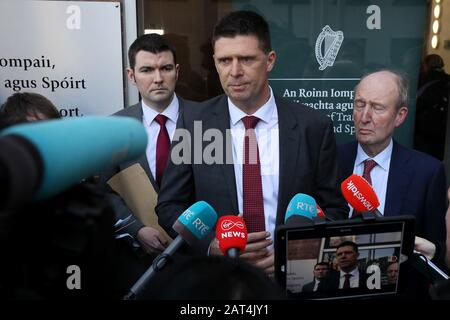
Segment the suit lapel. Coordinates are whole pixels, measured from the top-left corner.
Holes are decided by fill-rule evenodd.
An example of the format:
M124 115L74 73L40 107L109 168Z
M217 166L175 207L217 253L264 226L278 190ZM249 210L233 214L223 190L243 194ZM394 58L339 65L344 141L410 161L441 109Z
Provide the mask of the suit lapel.
M150 180L156 192L159 192L159 188L151 172L146 155L146 151L134 162L140 164L146 173ZM143 121L143 115L142 106L140 102L130 107L129 108L128 112L128 116L132 117L136 119L142 123Z
M227 99L224 94L220 102L215 107L214 114L214 118L215 124L212 124L212 126L208 126L208 128L217 128L223 133L224 139L223 143L224 157L224 165L219 165L222 171L232 203L233 212L239 213L238 210L236 184L234 168L232 153L232 148L231 137L227 132L230 128L230 118ZM229 141L229 145L227 148L227 138ZM206 131L206 128L202 129Z
M345 149L345 152L341 152L340 155L342 157L343 161L340 162L341 170L341 179L343 180L353 174L354 167L357 154L358 143L355 141L350 144L348 148Z
M406 191L411 181L412 174L411 170L407 164L408 160L408 156L400 149L403 148L394 141L388 178L384 213L385 211L385 216L396 216L402 214L402 209L404 198L406 194L405 189Z
M276 102L278 114L279 142L279 161L280 165L279 170L279 188L278 193L277 216L276 220L277 224L283 224L285 212L284 204L288 205L290 192L294 187L294 179L297 162L297 158L300 142L300 132L299 132L296 120L295 115L290 112L289 108L286 107L281 100L276 98Z

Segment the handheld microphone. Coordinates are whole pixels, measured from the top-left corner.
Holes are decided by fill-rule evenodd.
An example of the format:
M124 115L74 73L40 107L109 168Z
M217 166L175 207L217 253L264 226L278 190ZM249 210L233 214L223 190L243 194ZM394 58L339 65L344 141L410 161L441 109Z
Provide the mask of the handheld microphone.
M350 176L341 183L341 191L343 195L346 200L354 209L359 212L373 212L376 217L384 217L377 209L380 204L377 196L371 185L362 177L353 173L351 176Z
M317 216L317 205L315 200L311 196L301 193L297 193L291 200L288 205L285 217L285 224L308 224L308 225L313 223L312 219Z
M324 218L326 218L326 216L324 212L321 207L317 204L316 203L317 213L317 217Z
M192 246L197 241L205 237L211 230L214 226L217 220L217 214L213 208L205 201L198 201L192 205L181 214L175 222L172 228L179 233L179 234L164 251L164 252L157 256L153 262L151 267L142 275L132 287L129 292L123 299L128 300L135 299L144 290L151 279L153 278L157 271L161 270L166 264L168 260L179 248L185 241Z
M0 171L2 166L4 173L0 172L0 178L7 182L7 192L0 200L0 208L4 205L9 208L30 200L38 200L50 197L64 190L74 184L102 170L108 166L116 165L122 162L135 159L144 152L147 144L147 134L142 124L137 120L126 117L112 117L88 116L81 118L50 120L16 125L3 130L0 134Z
M219 247L222 253L232 258L238 258L240 253L244 251L246 246L248 237L247 233L247 229L244 221L241 217L234 215L227 215L219 218L216 227L216 237L219 242Z

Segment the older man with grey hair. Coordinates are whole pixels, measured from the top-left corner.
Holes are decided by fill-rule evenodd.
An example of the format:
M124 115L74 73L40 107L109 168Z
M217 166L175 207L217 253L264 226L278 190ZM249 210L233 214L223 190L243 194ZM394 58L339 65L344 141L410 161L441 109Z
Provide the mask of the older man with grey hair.
M408 113L408 89L407 82L401 74L388 70L382 70L365 75L355 88L355 93L353 117L357 141L339 146L338 156L342 180L353 173L363 176L373 187L380 201L379 211L385 216L413 215L416 219L416 234L415 249L421 252L430 258L439 259L443 257L442 250L446 236L445 223L446 201L446 181L444 168L441 162L430 156L403 146L393 139L395 129L402 125ZM355 213L351 207L350 217Z

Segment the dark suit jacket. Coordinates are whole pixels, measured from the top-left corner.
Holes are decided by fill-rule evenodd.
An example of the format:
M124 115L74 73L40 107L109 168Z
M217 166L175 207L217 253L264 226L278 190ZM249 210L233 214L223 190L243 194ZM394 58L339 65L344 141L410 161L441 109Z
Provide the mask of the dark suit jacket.
M315 280L313 280L313 281L306 284L302 287L302 292L313 292L315 284Z
M336 271L332 272L330 272L326 280L323 285L323 291L332 292L339 290L340 274L340 272ZM359 287L357 288L351 288L352 290L354 289L367 290L367 286L366 284L368 277L367 273L363 270L359 268Z
M292 197L299 192L311 195L329 216L339 219L346 219L347 210L345 202L338 188L338 169L336 161L336 146L332 123L326 116L305 106L293 103L281 98L275 97L279 120L279 137L280 157L278 207L276 215L276 224L283 224L287 206ZM170 161L167 168L160 192L156 209L161 225L170 232L173 223L183 211L195 202L201 200L208 202L217 212L219 216L238 213L238 205L234 169L231 149L227 160L225 154L222 159L224 164L182 164L176 165ZM230 129L230 119L226 95L221 95L202 103L188 113L184 113L183 126L192 136L194 142L194 120L201 120L202 132L215 127L225 136L226 129ZM213 236L211 233L208 238L203 241L200 251L205 252ZM192 143L191 163L195 152L200 153ZM225 151L227 138L222 140ZM203 143L203 148L212 142L207 141Z
M446 185L445 171L442 163L436 159L423 153L407 148L394 141L389 173L384 212L385 216L412 215L416 217L416 235L427 239L437 243L445 240ZM342 180L352 174L357 152L357 141L339 146L338 150L341 173Z
M107 196L113 205L116 212L116 219L126 219L130 214L134 216L131 210L126 205L123 199L110 188L106 183L109 179L119 172L138 162L147 174L156 192L159 192L159 188L151 172L145 151L138 159L122 163L115 167L104 170L100 176L100 182L105 188L107 192ZM142 122L143 113L140 101L139 103L119 111L114 114L116 116L125 116L134 118ZM180 98L182 97L177 96L179 103L179 115L177 125L178 126L183 115L183 110L191 108L196 103ZM144 226L139 220L135 219L135 221L127 227L122 230L123 233L129 233L134 239L139 229L140 229ZM149 137L151 140L153 137Z

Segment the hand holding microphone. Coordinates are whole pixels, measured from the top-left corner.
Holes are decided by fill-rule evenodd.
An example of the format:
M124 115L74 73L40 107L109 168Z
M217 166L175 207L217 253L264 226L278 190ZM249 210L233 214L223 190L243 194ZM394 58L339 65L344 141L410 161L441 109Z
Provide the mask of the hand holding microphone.
M345 179L341 184L341 190L344 197L349 204L358 212L371 212L377 217L384 217L377 209L380 204L377 196L371 185L362 177L358 175L354 174Z

